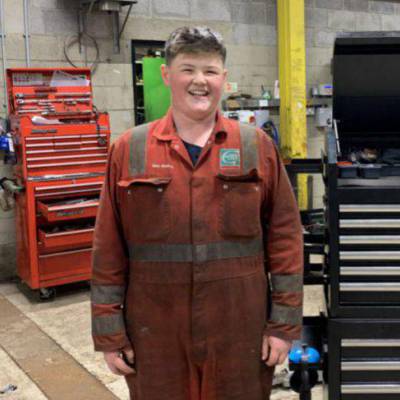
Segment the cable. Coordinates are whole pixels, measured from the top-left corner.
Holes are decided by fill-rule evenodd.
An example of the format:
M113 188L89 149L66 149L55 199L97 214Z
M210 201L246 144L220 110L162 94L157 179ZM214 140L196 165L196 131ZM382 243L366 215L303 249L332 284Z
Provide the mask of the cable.
M275 125L272 120L268 120L261 127L264 131L266 133L273 139L279 149L280 143L279 133Z
M103 137L101 137L100 127L98 119L99 119L99 113L97 108L94 104L93 106L93 109L95 116L96 125L97 141L100 146L105 146L107 142Z
M69 49L75 44L83 41L84 38L89 39L93 44L96 52L96 56L93 62L90 67L92 74L94 74L100 61L100 52L98 44L94 37L85 32L81 32L80 34L67 37L64 43L64 55L69 64L76 68L80 68L75 64L74 64L68 54Z

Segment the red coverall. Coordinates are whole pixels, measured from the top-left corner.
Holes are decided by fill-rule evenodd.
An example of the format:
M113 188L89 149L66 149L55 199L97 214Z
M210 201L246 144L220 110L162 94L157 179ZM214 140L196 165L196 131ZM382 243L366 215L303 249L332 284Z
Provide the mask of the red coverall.
M131 398L137 400L265 400L269 395L273 370L260 360L263 333L290 340L300 337L302 314L302 231L297 206L284 168L272 141L262 132L227 119L218 113L215 127L195 166L176 132L170 111L167 116L144 127L135 128L122 135L112 146L96 224L93 257L92 303L92 326L95 349L99 351L118 351L130 342L135 350L137 374L126 376ZM267 293L270 289L271 302L267 302Z

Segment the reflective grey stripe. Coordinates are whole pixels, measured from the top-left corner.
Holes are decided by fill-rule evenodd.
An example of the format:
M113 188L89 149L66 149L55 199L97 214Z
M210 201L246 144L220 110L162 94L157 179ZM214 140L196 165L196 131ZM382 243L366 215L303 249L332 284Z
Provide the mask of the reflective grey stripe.
M302 307L295 307L285 306L280 304L272 303L272 307L270 320L276 323L279 323L293 325L298 325L302 323Z
M133 128L130 139L130 174L133 175L144 174L146 166L146 148L147 138L149 130L149 124L145 124L137 127Z
M93 335L110 335L118 333L125 330L125 326L123 317L122 312L117 314L106 316L92 317L92 331Z
M242 151L242 159L243 172L245 173L249 171L258 167L258 145L256 128L250 125L240 124L240 131Z
M229 258L255 256L263 251L263 242L261 236L253 240L244 242L231 242L227 241L196 245L188 244L156 244L130 245L130 259L136 261L165 262L194 262L196 263Z
M109 285L101 285L91 284L91 300L93 304L121 304L124 302L125 292L125 286Z
M289 275L285 275L271 274L271 278L272 290L276 292L301 292L303 285L303 276L297 274Z

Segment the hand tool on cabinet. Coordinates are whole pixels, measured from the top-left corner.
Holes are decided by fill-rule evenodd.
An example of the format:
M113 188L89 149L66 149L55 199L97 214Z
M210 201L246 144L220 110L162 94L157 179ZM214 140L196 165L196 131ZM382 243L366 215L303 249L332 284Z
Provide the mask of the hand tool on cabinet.
M24 103L18 104L18 109L25 108L45 107L54 108L54 107L55 106L50 103L37 102L35 103Z
M53 110L34 109L33 109L28 109L30 110L24 110L18 111L18 115L22 115L34 113L37 114L41 114L43 112L53 112Z
M19 105L30 104L35 104L42 105L54 103L67 103L72 102L81 103L85 103L89 104L91 100L82 98L72 99L73 98L69 99L51 99L41 100L37 99L23 100L17 100L17 104Z
M31 105L33 106L25 106L19 107L17 111L27 111L31 110L38 111L36 110L43 111L55 111L55 107L53 106L35 106Z
M17 99L21 99L36 98L34 99L43 98L48 98L48 94L46 93L41 94L35 93L16 93L15 96Z
M42 134L53 133L57 133L57 129L32 129L31 132L33 134Z
M92 114L92 111L90 110L75 110L77 111L59 112L48 112L46 111L41 113L41 115L46 116L87 116Z
M40 109L27 109L25 110L19 110L17 111L19 115L27 114L32 113L40 113L44 111Z
M85 104L90 104L90 99L83 99L77 98L75 99L76 98L68 100L66 98L64 101L65 103L70 102L80 103Z
M91 95L91 93L89 92L59 92L55 94L56 99L58 97L90 97Z
M39 102L40 101L42 101L38 99L22 100L20 99L15 102L19 105L30 104L35 104Z

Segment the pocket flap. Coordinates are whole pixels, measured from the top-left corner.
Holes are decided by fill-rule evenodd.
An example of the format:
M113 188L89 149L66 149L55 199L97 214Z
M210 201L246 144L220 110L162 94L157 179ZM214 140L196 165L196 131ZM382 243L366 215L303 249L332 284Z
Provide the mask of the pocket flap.
M130 178L124 179L119 181L118 184L119 187L126 188L132 185L142 185L163 186L168 185L172 179L171 177L146 177L148 178L140 177L132 177L134 178Z
M231 174L230 175L219 173L217 174L217 178L223 180L223 181L238 182L256 182L260 180L257 169L253 169L246 174L237 175Z

